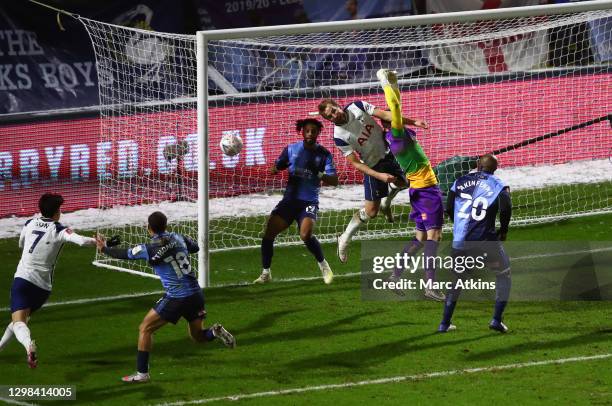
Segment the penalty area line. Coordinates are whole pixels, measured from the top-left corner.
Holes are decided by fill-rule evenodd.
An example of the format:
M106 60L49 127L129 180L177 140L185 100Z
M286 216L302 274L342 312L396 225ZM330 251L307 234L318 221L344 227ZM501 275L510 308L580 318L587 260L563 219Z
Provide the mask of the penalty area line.
M92 298L88 298L71 300L59 302L54 302L46 303L43 308L59 306L65 305L82 304L86 304L91 303L112 301L116 300L136 298L145 296L162 294L165 292L160 290L161 291L154 291L137 293L125 294ZM0 307L0 312L9 311L11 307Z
M4 402L8 404L20 405L25 406L37 406L36 404L19 401L12 399L8 398L0 397L0 402Z
M46 303L43 308L57 306L77 304L84 304L142 297L152 295L163 294L165 291L153 291L100 297L79 299L57 302ZM589 250L582 250L544 254L537 254L511 258L511 261L517 261L544 258L562 256L570 256L588 253L594 253L612 251L612 247L608 247ZM297 277L281 279L275 279L274 283L286 283L308 281L321 280L323 276L310 276L308 277ZM204 289L215 289L229 287L240 287L253 285L251 283L243 282L241 283L230 283L215 285ZM362 272L349 272L351 273L335 274L334 278L348 278L362 275ZM11 307L1 307L0 312L9 311ZM373 274L372 271L367 274Z
M304 393L311 392L364 386L413 381L464 374L469 374L517 369L537 366L556 365L574 362L581 362L605 359L612 357L612 353L591 356L581 356L568 358L547 360L508 364L496 366L441 371L410 375L392 377L334 384L311 386L273 391L258 392L247 394L240 394L186 401L181 401L157 404L156 406L180 406L192 404L202 404L223 401L237 401L245 399L259 398Z

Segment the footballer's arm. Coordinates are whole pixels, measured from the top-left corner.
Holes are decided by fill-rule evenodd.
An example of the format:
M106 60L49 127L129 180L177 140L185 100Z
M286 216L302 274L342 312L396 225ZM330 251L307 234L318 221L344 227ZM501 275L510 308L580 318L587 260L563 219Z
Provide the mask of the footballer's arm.
M396 182L397 178L392 175L385 173L381 173L376 171L369 167L358 159L353 152L345 157L353 166L354 168L367 175L375 178L383 182L388 183Z
M429 127L428 123L425 120L408 118L409 117L402 116L404 124L425 129L428 129ZM392 118L391 112L386 110L374 109L373 116L383 120L391 122Z
M190 254L196 253L199 251L199 247L196 241L187 236L183 235L183 237L185 241L187 249Z
M128 252L128 249L119 247L108 247L106 244L106 239L102 236L98 234L94 240L97 248L98 252L104 253L106 255L116 259L131 259Z
M25 244L26 230L26 226L24 226L21 231L19 241L19 248L22 249L23 249ZM26 224L27 226L27 223Z
M271 167L270 172L275 175L276 174L283 170L288 168L289 166L289 160L288 147L285 147L279 156L276 160L273 166Z
M505 241L508 232L509 226L510 221L512 213L512 204L509 189L508 187L505 187L500 193L498 197L499 205L500 227L498 231L498 236L501 241Z
M95 246L97 241L93 238L80 235L69 229L65 229L62 231L63 235L62 237L64 241L70 242L80 246Z
M329 186L338 186L339 182L338 176L336 175L330 175L322 173L320 173L320 178L323 182L324 183Z

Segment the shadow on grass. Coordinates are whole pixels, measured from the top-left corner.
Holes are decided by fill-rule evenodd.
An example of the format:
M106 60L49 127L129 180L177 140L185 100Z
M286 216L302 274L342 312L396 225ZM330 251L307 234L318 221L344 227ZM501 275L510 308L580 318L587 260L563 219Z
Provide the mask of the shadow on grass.
M145 404L149 403L153 400L161 398L165 392L161 386L153 382L145 384L132 384L121 382L118 374L116 380L111 384L95 388L79 390L77 384L76 397L78 403L87 402L96 403L103 400L107 403L113 399L132 395L135 394L138 396L132 396L130 400L126 399L117 400L116 405L137 404Z
M488 360L498 358L503 358L512 355L537 351L550 350L556 350L574 347L580 348L590 344L602 343L604 342L608 344L612 343L612 328L594 331L587 334L579 335L559 340L551 340L551 337L547 337L546 341L530 342L526 342L494 349L486 351L480 352L475 351L466 356L466 360Z
M394 358L406 355L413 352L421 352L431 349L437 349L480 340L481 339L490 336L487 334L469 338L462 338L425 343L419 343L420 341L438 335L438 333L434 332L411 337L405 337L399 340L362 348L328 354L324 354L291 362L286 364L287 371L319 370L317 374L321 373L320 368L345 368L357 371L366 369L386 362ZM444 335L445 338L450 336Z

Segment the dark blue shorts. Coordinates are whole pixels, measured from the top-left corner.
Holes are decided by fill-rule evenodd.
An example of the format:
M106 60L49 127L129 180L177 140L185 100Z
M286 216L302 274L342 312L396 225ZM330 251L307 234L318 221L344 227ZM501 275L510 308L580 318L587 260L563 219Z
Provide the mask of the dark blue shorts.
M284 219L290 225L294 220L300 225L303 219L307 217L316 221L319 208L318 205L311 202L293 199L292 200L286 199L282 199L272 211L270 215L277 215Z
M51 292L41 288L30 282L17 276L13 281L11 288L10 308L12 313L19 310L27 309L29 308L32 313L41 307L47 300Z
M173 298L166 295L158 300L153 308L158 313L162 319L171 323L176 324L181 317L183 317L189 322L190 322L196 319L204 319L206 315L203 293L200 291L190 296L182 298Z
M388 184L368 175L364 175L364 184L365 200L370 201L376 201L388 196L389 186ZM377 172L386 173L405 180L405 175L400 166L393 155L389 153L375 165L371 168Z

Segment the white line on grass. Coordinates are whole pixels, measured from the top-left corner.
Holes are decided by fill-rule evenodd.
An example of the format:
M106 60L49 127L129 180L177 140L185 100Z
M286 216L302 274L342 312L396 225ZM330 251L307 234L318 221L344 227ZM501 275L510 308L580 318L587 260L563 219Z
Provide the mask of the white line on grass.
M5 397L0 397L0 401L3 402L10 404L20 405L25 406L36 406L36 404L23 402L12 399L4 398Z
M66 305L79 304L83 304L99 302L104 302L124 299L141 297L146 296L157 294L163 294L165 291L151 291L147 292L135 293L101 297L70 300L61 302L54 302L48 303L44 305L45 308L50 307ZM11 309L8 307L1 307L0 311L8 311Z
M151 291L149 292L144 292L101 297L78 299L60 302L53 302L45 304L44 307L51 307L65 305L80 304L84 304L117 300L142 297L157 294L163 294L165 291ZM589 253L612 251L612 247L584 250L544 254L538 254L512 258L511 261L517 261L541 258L574 255ZM311 276L309 277L298 277L274 280L278 283L281 282L293 282L317 280L323 279L321 276ZM251 283L244 282L242 283L231 283L216 285L207 289L243 286L251 285ZM361 272L354 272L335 275L335 278L355 277L364 274ZM1 307L0 312L9 311L10 307Z
M158 406L180 406L190 404L202 404L220 401L236 401L247 399L276 396L318 391L347 388L362 386L420 380L439 377L443 377L461 374L468 374L506 370L545 365L562 364L573 362L580 362L604 359L612 357L612 353L590 356L582 356L569 358L548 360L509 364L496 366L441 371L411 375L400 376L335 384L302 387L273 391L259 392L247 394L238 394L219 397L159 404Z

